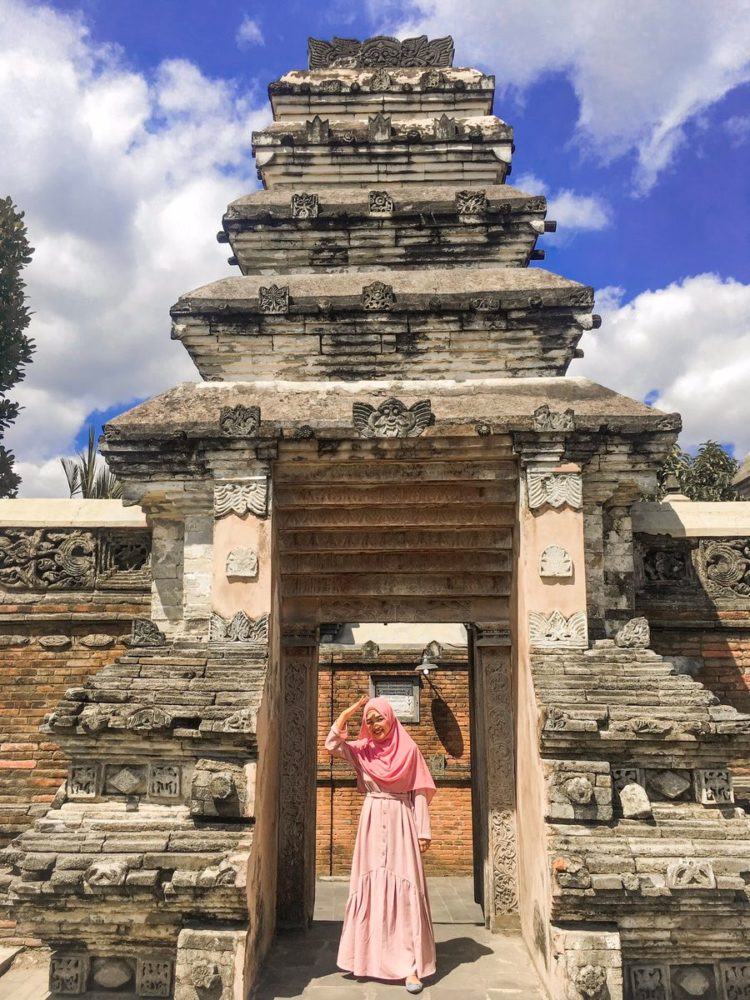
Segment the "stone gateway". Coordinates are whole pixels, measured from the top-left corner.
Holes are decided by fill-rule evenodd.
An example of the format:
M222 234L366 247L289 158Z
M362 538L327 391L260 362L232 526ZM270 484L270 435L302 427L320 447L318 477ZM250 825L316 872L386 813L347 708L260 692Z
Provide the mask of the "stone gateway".
M314 890L319 628L333 622L466 623L468 627L475 885L488 928L518 919L540 981L554 1000L733 1000L750 994L750 822L734 802L733 770L750 754L750 717L719 701L699 680L650 648L653 627L636 605L636 594L677 585L693 556L657 536L664 553L635 552L631 512L674 443L680 420L583 379L563 378L583 332L598 327L591 287L527 264L544 258L536 239L552 229L543 197L510 186L513 130L492 113L494 80L476 69L454 68L452 39L310 40L310 65L269 85L274 122L252 137L262 189L229 204L219 236L239 273L188 292L172 308L173 330L202 376L137 406L106 426L104 450L129 504L142 508L150 531L101 539L97 531L5 526L0 539L2 593L47 598L138 585L150 557L151 611L137 617L128 646L97 655L98 672L70 690L46 719L44 732L70 759L68 780L52 802L7 848L0 883L5 911L53 949L50 989L54 997L152 997L224 1000L248 994L278 926L305 926L312 917ZM724 538L696 544L695 573L709 600L747 606L747 544ZM50 640L49 655L66 656L63 633ZM89 645L113 646L113 636L93 633Z

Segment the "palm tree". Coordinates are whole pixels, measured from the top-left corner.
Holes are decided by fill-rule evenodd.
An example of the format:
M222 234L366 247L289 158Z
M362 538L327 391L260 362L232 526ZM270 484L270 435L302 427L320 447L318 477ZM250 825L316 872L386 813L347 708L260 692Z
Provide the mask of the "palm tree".
M78 496L93 499L118 499L122 497L123 486L110 471L102 457L98 455L94 427L89 425L88 434L88 445L86 451L80 451L77 458L64 457L60 459L68 482L71 498Z

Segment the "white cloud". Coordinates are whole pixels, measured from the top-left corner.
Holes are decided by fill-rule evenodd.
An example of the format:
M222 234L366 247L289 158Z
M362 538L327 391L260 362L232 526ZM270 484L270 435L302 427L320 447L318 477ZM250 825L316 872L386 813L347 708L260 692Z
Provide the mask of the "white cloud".
M745 144L750 138L750 115L735 115L725 120L722 124L723 129L728 133L732 145L737 147Z
M228 274L227 249L214 241L226 203L257 186L250 148L251 132L269 116L253 93L243 93L230 81L209 79L187 60L166 60L151 77L130 70L118 49L93 44L81 19L18 0L3 0L0 9L0 128L6 152L0 163L0 193L9 193L25 215L35 255L26 273L37 350L25 380L11 394L25 407L7 436L24 480L22 495L66 494L57 456L71 451L73 441L88 413L149 396L197 374L184 348L170 340L168 308L184 291Z
M636 151L636 183L643 190L649 189L660 172L671 163L685 138L685 125L735 87L750 81L750 4L745 0L723 0L719 5L700 0L538 0L524 4L507 0L416 0L407 4L398 0L364 0L379 29L403 36L424 33L432 37L453 33L457 44L457 64L482 62L496 74L499 89L523 90L552 71L567 74L579 101L578 134L582 141L605 160Z
M578 230L600 230L610 225L612 220L610 207L605 200L595 195L581 195L569 189L561 189L554 193L550 192L548 185L533 174L528 173L519 177L515 185L521 189L530 193L543 195L547 198L548 208L547 217L558 222L559 229L563 234Z
M261 29L257 20L245 15L237 31L235 39L237 45L241 48L253 45L265 45L265 40Z
M683 447L693 447L710 438L723 443L733 442L740 461L750 450L750 287L733 279L723 279L713 274L701 274L653 291L646 291L627 303L622 302L622 289L607 288L597 294L597 309L604 317L601 330L583 335L584 358L571 364L570 375L582 375L641 400L656 389L655 407L682 413L684 428L680 441Z

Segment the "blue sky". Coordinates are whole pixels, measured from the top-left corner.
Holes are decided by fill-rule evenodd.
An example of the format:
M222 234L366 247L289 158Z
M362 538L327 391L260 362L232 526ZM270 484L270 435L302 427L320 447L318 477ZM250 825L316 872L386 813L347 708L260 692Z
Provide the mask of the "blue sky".
M183 291L232 272L214 238L225 203L256 186L249 134L267 120L266 85L285 71L305 66L307 35L365 37L382 29L401 34L455 34L458 65L476 65L499 78L495 112L514 126L517 146L511 183L547 194L559 232L542 239L548 257L541 266L595 286L605 326L582 342L587 356L570 370L684 415L686 447L710 437L731 443L741 459L750 449L750 170L750 5L744 0L708 5L702 0L598 0L473 0L471 8L454 0L329 2L313 6L299 2L237 4L227 0L58 0L44 5L25 0L0 0L0 125L15 154L0 164L0 189L25 209L37 255L27 277L39 351L18 396L25 408L8 439L18 456L26 496L64 493L56 459L82 441L88 420L100 420L195 373L183 351L169 340L168 307Z

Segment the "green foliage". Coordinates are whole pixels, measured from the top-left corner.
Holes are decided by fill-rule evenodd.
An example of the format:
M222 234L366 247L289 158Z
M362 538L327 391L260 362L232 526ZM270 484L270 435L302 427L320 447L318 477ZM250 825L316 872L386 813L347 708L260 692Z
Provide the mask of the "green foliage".
M25 375L24 367L30 362L35 348L34 342L24 334L30 323L30 313L25 303L25 283L20 276L23 268L30 263L34 251L28 242L26 226L23 221L24 213L17 210L10 197L0 199L0 441L9 425L17 418L19 405L8 399L7 394ZM14 454L0 443L0 497L15 497L21 479L13 469Z
M739 463L717 442L709 440L700 445L697 455L692 456L685 452L676 444L658 474L658 487L656 493L647 499L662 500L667 493L668 481L676 479L682 493L692 501L731 501L739 499L737 492L732 485L732 480L739 468Z
M89 499L117 499L122 497L122 485L110 471L105 462L98 453L94 427L89 425L87 450L79 452L77 458L62 458L61 463L67 479L71 498L78 497Z

